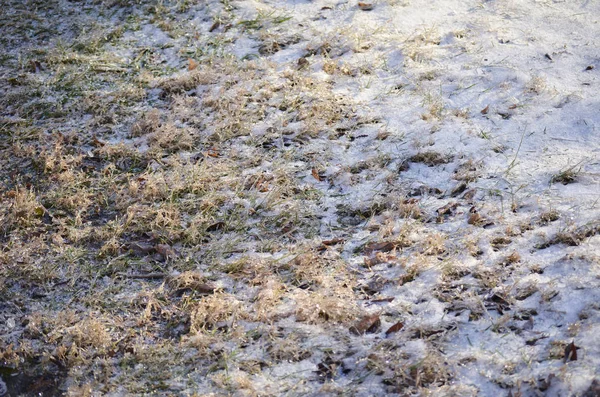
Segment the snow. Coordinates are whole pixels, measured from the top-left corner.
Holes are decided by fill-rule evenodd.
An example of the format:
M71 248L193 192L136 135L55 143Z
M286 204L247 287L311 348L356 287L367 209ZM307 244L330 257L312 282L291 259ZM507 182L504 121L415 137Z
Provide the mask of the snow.
M376 1L373 11L363 12L351 2L263 2L278 12L295 16L287 28L317 45L322 38L333 37L341 43L334 61L357 68L364 66L377 69L373 73L356 77L324 74L323 60L309 57L311 77L333 82L333 91L353 99L364 114L379 119L392 134L389 143L373 141L373 131L356 131L355 135L367 134L367 139L312 140L307 151L327 150L329 158L326 175L335 175L335 188L314 180L308 171L304 180L323 192L323 225L337 225L333 210L338 203L367 204L374 201L384 178L408 155L417 153L415 145L483 163L481 178L468 185L497 198L482 203L489 213L502 216L504 226L543 209L556 209L565 216L555 224L518 236L513 243L524 259L512 276L514 286L535 285L541 292L515 304L514 309L535 309L537 313L531 331L496 333L491 328L500 317L487 312L481 320L469 321L465 313L453 317L458 327L445 345L448 358L475 357L474 361L461 364L455 383L475 386L481 395L501 395L496 371L506 363L517 363L519 379L561 372L569 374L549 388L550 395L581 394L597 373L597 357L586 356L586 361L561 364L539 360L520 365L528 357L539 357L542 348L526 346L525 339L531 333L549 332L548 339L568 339L565 328L579 321L581 311L598 301L598 237L587 240L579 247L554 246L533 252L531 242L549 237L570 226L597 221L599 193L598 152L600 114L597 103L598 71L587 67L598 63L600 5L592 1L466 1L449 0L443 1ZM429 270L430 276L395 290L396 301L389 307L409 305L411 309L409 323L432 327L451 321L445 305L432 297L429 288L437 273ZM398 177L398 182L414 181L413 187L423 184L448 192L457 183L451 179L457 163L432 167L416 163ZM391 159L381 174L355 180L343 168L382 153ZM293 65L307 43L303 42L270 57L282 70ZM447 117L431 122L420 118L436 100L445 111L462 110L467 117ZM596 350L598 325L587 321L587 328L575 337L577 345ZM578 184L550 184L551 177L577 164L582 166ZM372 234L360 230L347 242L342 256L351 263L355 263L354 249ZM461 234L462 224L450 222L438 227L450 236ZM439 208L448 201L431 197L421 203L431 209ZM501 224L488 231L471 231L485 237L501 231ZM510 214L510 200L518 201L520 215ZM542 294L550 289L558 292L557 298L546 301ZM529 266L535 264L544 269L543 274L529 273ZM502 256L490 250L484 256L490 262ZM558 260L564 255L582 255L582 260ZM248 1L239 1L246 8L264 6ZM415 351L411 341L401 348L407 352ZM513 388L510 371L502 377ZM398 94L391 89L401 83L402 88ZM349 41L354 41L354 51L347 50Z

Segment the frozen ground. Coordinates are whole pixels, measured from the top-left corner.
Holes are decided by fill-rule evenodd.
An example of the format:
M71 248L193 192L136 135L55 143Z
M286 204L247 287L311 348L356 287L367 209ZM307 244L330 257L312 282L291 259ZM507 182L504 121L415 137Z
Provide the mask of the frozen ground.
M593 1L494 0L378 1L366 7L349 1L182 1L10 2L0 11L4 50L0 62L0 196L0 374L11 395L34 392L76 395L269 395L600 396L600 3ZM41 389L27 389L26 383L42 383Z

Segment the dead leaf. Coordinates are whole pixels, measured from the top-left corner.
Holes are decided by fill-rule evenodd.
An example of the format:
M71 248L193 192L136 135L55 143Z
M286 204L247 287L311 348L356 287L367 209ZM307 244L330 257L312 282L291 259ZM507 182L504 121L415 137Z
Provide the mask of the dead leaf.
M299 57L297 64L299 69L303 68L304 67L308 66L309 63L306 57L301 57L300 59Z
M220 155L217 149L212 148L207 150L206 155L210 157L217 158L220 156Z
M451 190L450 194L452 197L456 197L462 193L466 190L468 185L467 184L466 182L461 182Z
M369 302L373 303L380 303L391 302L396 298L392 297L385 297L387 298L382 298L374 299Z
M544 392L550 388L552 381L556 376L552 373L550 373L546 379L540 379L538 382L538 389L543 392Z
M477 225L481 225L483 223L483 219L481 215L477 213L474 213L469 217L468 222L469 224L479 226Z
M600 382L598 379L594 379L590 385L590 386L583 396L585 397L600 396Z
M471 201L474 197L477 191L476 189L473 189L469 190L463 195L463 199L468 200L466 201Z
M39 61L35 60L31 60L29 65L31 73L37 73L41 71L42 69L42 67Z
M489 110L489 105L488 105L483 109L481 110L481 114L488 114Z
M213 284L200 282L192 282L187 285L177 290L177 293L182 293L186 291L184 290L192 290L202 294L209 294L213 293L216 289L216 288Z
M197 62L191 58L189 58L188 61L188 70L190 71L195 70L198 66L198 62Z
M95 136L92 139L92 145L95 147L101 147L105 146L105 143L101 141Z
M365 11L369 11L373 9L373 4L371 3L358 2L358 6L361 10Z
M218 19L217 21L214 22L209 29L209 32L212 32L220 27L221 23Z
M580 349L574 344L573 340L565 349L565 353L564 362L571 361L577 361L577 349Z
M381 242L379 243L370 243L365 246L365 254L370 256L373 252L377 251L386 252L392 251L396 246L394 243L390 242Z
M311 172L312 176L318 181L322 181L323 180L321 176L316 168L313 168Z
M378 313L373 315L366 315L359 321L354 325L349 328L350 332L356 335L363 335L366 333L373 333L377 332L381 324L381 321Z
M437 210L438 216L447 215L452 215L459 204L455 202L451 202L438 209Z
M155 251L155 248L153 244L146 242L140 241L138 242L133 242L129 244L129 249L138 255L145 255L151 253Z
M317 365L317 371L315 371L318 376L320 381L324 382L326 380L334 378L338 372L339 368L343 363L338 360L334 360L331 356L327 355L324 360Z
M219 222L214 223L206 228L206 230L207 232L211 232L221 230L225 227L225 222L221 221L217 221Z
M176 253L174 249L167 244L157 244L155 248L157 253L162 256L162 258L166 260L168 259L172 259L176 257Z
M402 322L398 322L393 325L385 332L386 334L387 335L398 332L399 331L404 327L404 324Z
M341 238L333 238L335 239L321 241L323 242L321 243L326 246L334 245L339 244L345 242L345 240Z

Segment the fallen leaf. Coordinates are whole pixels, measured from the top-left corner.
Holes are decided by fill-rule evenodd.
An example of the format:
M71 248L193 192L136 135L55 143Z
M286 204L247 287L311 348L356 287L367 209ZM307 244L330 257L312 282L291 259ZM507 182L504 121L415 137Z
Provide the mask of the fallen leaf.
M356 335L363 335L366 333L375 333L379 328L381 324L381 321L378 313L373 315L366 315L359 321L354 325L349 328L350 332Z
M586 392L583 396L587 397L596 396L600 396L600 382L598 379L594 379L590 385L590 386Z
M370 243L365 246L365 255L369 255L376 251L387 252L392 251L396 246L394 243L390 242L381 242L379 243Z
M358 6L361 10L365 11L369 11L373 9L373 4L371 3L358 2Z
M165 260L169 259L173 259L176 255L176 253L174 249L167 244L157 244L155 248L157 253L161 255Z
M209 29L209 32L212 32L220 27L221 23L221 22L217 20L217 21L214 22Z
M451 190L450 194L452 197L456 197L462 193L466 190L468 185L467 184L466 182L461 182Z
M392 297L385 297L387 298L382 298L374 299L369 302L373 303L380 303L391 302L396 298Z
M200 282L194 282L190 283L185 287L177 291L179 293L183 292L187 289L189 289L200 293L207 294L213 293L216 289L216 288L213 284Z
M474 213L469 217L468 222L469 224L474 225L480 225L483 223L483 219L482 216L477 213Z
M218 158L220 155L218 151L219 150L214 149L210 148L212 149L208 149L208 151L206 153L207 156L215 158Z
M300 69L306 66L308 66L309 63L306 57L301 57L300 59L299 57L297 64L298 64L298 68Z
M335 239L321 241L323 242L321 243L326 246L334 245L339 244L345 242L345 240L341 238L333 238Z
M322 181L322 179L320 175L319 174L318 170L315 168L313 168L311 174L312 172L312 176L318 181Z
M141 241L139 242L133 242L129 244L129 249L138 255L145 255L151 253L155 251L155 248L153 244L146 242Z
M37 73L41 71L42 69L40 62L36 60L31 60L30 63L30 71L33 73Z
M219 222L214 223L206 228L206 230L207 232L211 232L221 230L225 227L225 222L221 221L217 221Z
M198 62L197 62L191 58L189 58L188 61L188 70L190 71L195 70L198 66Z
M538 382L538 389L543 392L544 392L550 388L552 381L556 376L552 373L550 373L546 379L540 379Z
M481 110L481 114L488 114L489 110L489 105L488 105L483 109Z
M453 214L458 205L458 203L454 202L451 202L436 210L439 216L445 215L449 215Z
M565 355L564 360L565 364L568 361L577 361L577 349L580 349L573 343L575 342L571 342L570 344L566 346L565 351Z
M398 332L399 331L404 327L404 324L402 322L398 322L393 325L385 332L386 334L387 335Z
M101 147L105 146L105 143L101 141L95 136L92 139L92 145L95 147Z
M317 365L317 371L315 371L318 376L320 381L324 381L328 379L333 379L336 375L340 366L342 365L342 362L338 360L334 360L331 356L327 355L325 359Z
M473 189L469 190L463 195L463 199L469 201L473 199L477 191L476 189Z

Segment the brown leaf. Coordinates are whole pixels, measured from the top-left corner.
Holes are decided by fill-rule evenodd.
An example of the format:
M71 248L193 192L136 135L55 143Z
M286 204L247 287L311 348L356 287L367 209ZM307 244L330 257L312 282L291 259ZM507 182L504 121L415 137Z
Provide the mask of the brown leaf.
M198 66L198 62L197 62L191 58L189 58L188 61L188 70L190 71L195 70Z
M477 213L474 213L469 217L468 222L469 224L474 225L480 225L483 223L483 219L481 215Z
M145 255L151 253L155 251L155 246L148 242L138 241L140 242L133 242L129 244L129 249L138 255Z
M378 313L373 315L366 315L359 321L354 325L349 328L350 332L356 335L363 335L366 333L375 333L379 328L381 324L380 318Z
M341 238L333 238L335 239L321 241L323 242L321 243L326 246L334 245L339 244L345 242L345 240Z
M488 114L489 110L489 105L488 105L483 109L481 110L481 114Z
M220 156L220 155L217 149L212 148L207 150L206 155L210 157L217 158Z
M590 385L590 386L586 392L583 396L585 397L600 396L600 382L598 379L594 379Z
M373 4L371 3L358 2L358 6L361 10L365 11L369 11L373 9Z
M386 334L387 335L398 332L399 331L404 327L404 324L402 322L398 322L393 325L385 332Z
M95 136L92 139L92 145L95 147L101 147L105 146L105 143L101 141Z
M467 184L466 182L462 182L457 185L451 190L450 194L452 197L456 197L462 193L466 190L468 185Z
M305 58L307 57L300 57L297 62L298 68L300 69L309 65L309 61Z
M165 260L168 259L173 259L176 255L176 253L174 249L167 244L158 244L155 248L157 253L161 255Z
M382 298L374 299L369 302L373 303L378 303L391 302L396 298L392 297L385 297L387 298Z
M575 342L571 342L565 349L565 353L564 362L571 361L577 361L577 349L580 349L573 343Z
M214 223L206 228L206 230L207 232L211 232L221 230L225 227L225 222L221 221L217 221L219 222Z
M217 20L217 21L214 22L209 29L209 32L213 32L214 30L218 29L221 24L221 22Z
M41 71L42 69L42 67L39 61L35 60L31 60L29 65L31 73L37 73Z
M469 190L463 195L463 199L468 200L466 201L471 201L474 197L477 192L477 190L476 189L472 189L470 190Z
M318 181L322 181L322 177L319 174L318 170L315 168L313 168L311 174L312 172L312 176Z
M387 252L392 251L396 246L394 243L390 242L381 242L379 243L370 243L365 246L365 255L369 255L376 251Z
M197 282L193 282L195 283L189 283L191 284L186 287L197 292L206 294L213 293L216 289L216 288L213 284L207 283Z
M436 210L439 216L444 215L449 215L453 214L458 205L459 204L455 202L451 202L442 207Z

